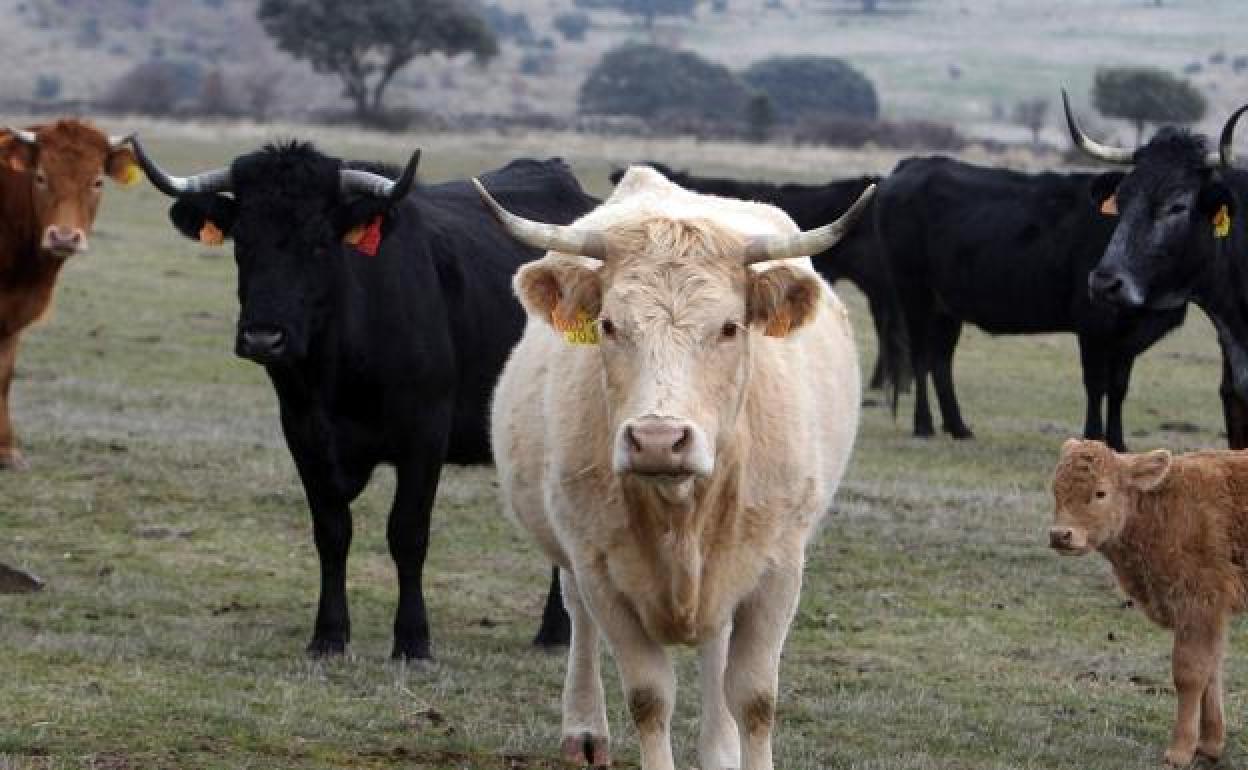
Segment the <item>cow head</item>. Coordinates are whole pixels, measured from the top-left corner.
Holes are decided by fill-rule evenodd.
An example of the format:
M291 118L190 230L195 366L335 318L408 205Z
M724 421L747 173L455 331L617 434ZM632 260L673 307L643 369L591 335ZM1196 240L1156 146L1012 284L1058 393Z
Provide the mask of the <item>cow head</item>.
M89 232L95 219L101 199L106 175L121 183L129 183L134 173L134 156L124 137L110 137L83 121L67 119L26 129L9 129L0 146L4 164L11 170L29 178L35 230L41 252L59 260L87 250Z
M1128 173L1114 172L1100 176L1093 184L1094 201L1103 213L1119 218L1110 242L1097 267L1089 275L1089 289L1093 296L1124 307L1177 308L1192 297L1194 286L1214 257L1218 239L1228 237L1229 223L1237 213L1235 200L1222 180L1222 169L1230 167L1233 130L1243 108L1227 121L1218 150L1210 152L1203 137L1172 128L1162 129L1148 144L1134 152L1099 144L1086 136L1077 124L1063 92L1069 128L1076 143L1090 155L1104 161L1133 167Z
M289 364L302 360L329 317L331 290L340 275L334 262L345 258L343 239L356 228L375 223L409 192L413 184L420 152L415 153L398 181L371 172L347 168L341 160L325 156L306 143L277 144L235 159L230 166L183 178L171 176L153 162L136 139L134 145L140 165L156 188L177 199L169 211L172 222L187 237L214 244L232 238L238 271L239 317L235 353L265 365Z
M1054 477L1055 521L1049 532L1050 546L1056 550L1068 553L1085 553L1099 548L1117 537L1137 504L1139 494L1155 489L1164 482L1170 470L1172 458L1168 450L1159 450L1142 454L1118 454L1101 442L1070 439L1064 443Z
M760 334L781 338L799 329L818 312L822 299L822 282L814 273L783 264L755 270L751 264L819 253L838 241L859 215L874 191L868 189L848 213L831 225L797 235L746 236L706 219L645 216L615 224L600 233L523 220L505 210L477 183L482 196L512 236L533 247L554 252L518 271L514 286L529 316L560 329L591 323L601 363L612 471L659 486L669 499L688 497L695 479L710 477L716 465L718 446L735 428L750 374L751 349Z

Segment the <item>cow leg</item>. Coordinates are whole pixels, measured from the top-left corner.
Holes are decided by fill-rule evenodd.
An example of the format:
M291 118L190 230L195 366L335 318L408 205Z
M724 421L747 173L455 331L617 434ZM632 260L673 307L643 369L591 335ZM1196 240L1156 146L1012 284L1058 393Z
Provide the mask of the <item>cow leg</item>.
M564 760L579 766L604 767L610 765L609 732L600 664L599 632L581 598L573 574L564 571L561 582L563 605L567 610L571 626L567 668L562 699L562 755Z
M753 593L737 608L730 637L726 678L726 695L740 731L742 770L773 770L771 738L774 725L779 663L783 645L797 607L801 584L800 565L787 567L777 567L766 573Z
M886 373L889 369L886 361L889 354L889 345L884 322L879 304L875 299L868 297L868 305L877 341L877 352L876 359L869 382L868 389L877 390L883 389L886 383Z
M703 770L717 770L740 767L740 741L736 724L726 702L724 678L727 659L731 626L726 626L720 634L701 645L699 652L700 658L700 682L702 699L698 745L699 767Z
M973 439L973 434L962 419L953 383L953 358L962 327L961 321L951 316L939 316L933 320L932 329L930 355L933 384L936 392L943 420L943 430L957 439Z
M1224 351L1223 356L1223 373L1219 391L1223 407L1225 424L1229 449L1243 449L1248 448L1248 405L1234 391L1229 361Z
M1225 731L1222 696L1222 686L1225 650L1225 638L1220 638L1213 673L1202 696L1200 726L1200 738L1196 748L1197 753L1215 761L1220 758L1225 744Z
M19 337L19 333L15 332L0 339L0 469L25 470L28 466L17 444L10 417L9 395L15 368Z
M1080 334L1078 340L1083 382L1085 390L1086 408L1083 438L1091 440L1104 440L1105 434L1102 419L1102 402L1109 388L1110 372L1110 358L1104 347Z
M432 510L444 457L444 448L426 444L412 459L398 467L396 492L387 526L387 539L398 577L399 598L394 624L394 640L391 659L431 659L429 626L423 592L423 569L427 553Z
M919 437L930 437L934 435L933 421L928 396L927 384L929 369L929 353L931 345L929 324L930 316L926 313L917 312L905 314L911 346L911 363L914 380L915 395L914 418L914 436ZM906 306L917 307L913 302Z
M1122 421L1122 409L1129 387L1130 378L1134 362L1134 356L1130 354L1121 354L1114 359L1110 369L1107 408L1106 442L1114 451L1127 452Z
M307 648L308 654L315 657L343 654L350 639L350 626L345 585L348 554L352 538L352 518L349 506L345 501L334 499L331 495L314 493L309 488L308 497L313 519L314 538L320 562L321 586L313 637Z
M1165 762L1182 767L1191 763L1198 743L1202 701L1218 667L1225 633L1222 623L1200 618L1180 623L1175 633L1172 661L1172 670L1177 698L1176 718L1171 743L1164 756Z
M560 570L554 565L547 597L539 629L533 641L534 645L545 648L561 647L569 644L570 634L570 619L561 599Z

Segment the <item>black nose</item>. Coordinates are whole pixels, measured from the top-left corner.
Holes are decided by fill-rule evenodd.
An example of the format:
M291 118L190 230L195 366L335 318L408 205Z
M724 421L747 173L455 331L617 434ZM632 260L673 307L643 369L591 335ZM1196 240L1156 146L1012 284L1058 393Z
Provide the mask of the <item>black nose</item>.
M1125 280L1118 272L1098 268L1090 273L1088 281L1090 291L1093 297L1112 301L1124 299Z
M284 330L275 327L259 325L245 328L240 331L237 343L237 354L241 357L261 361L276 359L284 353L286 348L286 334Z

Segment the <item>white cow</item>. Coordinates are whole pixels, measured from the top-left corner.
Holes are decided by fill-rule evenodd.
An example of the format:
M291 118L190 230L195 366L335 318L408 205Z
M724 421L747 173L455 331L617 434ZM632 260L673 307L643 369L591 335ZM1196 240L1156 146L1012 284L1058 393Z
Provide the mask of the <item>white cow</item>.
M830 505L850 455L859 419L860 387L857 359L846 309L802 256L823 251L840 238L864 208L871 190L839 222L804 234L775 207L687 192L646 167L631 168L606 203L567 228L533 222L505 212L481 187L482 195L514 237L551 253L520 270L513 285L530 318L494 393L492 440L505 506L562 569L564 601L573 625L563 702L563 754L579 764L608 765L608 727L599 664L599 634L605 637L616 661L630 712L639 733L643 770L673 769L669 729L676 688L665 644L699 647L702 691L700 767L711 768L772 768L771 742L781 649L798 602L806 544Z

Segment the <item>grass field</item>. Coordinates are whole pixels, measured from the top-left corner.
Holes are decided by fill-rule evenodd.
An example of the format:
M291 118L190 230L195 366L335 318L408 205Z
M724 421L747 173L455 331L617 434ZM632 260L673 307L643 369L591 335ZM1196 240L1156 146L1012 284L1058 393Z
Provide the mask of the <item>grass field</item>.
M525 538L499 515L491 469L447 469L438 499L426 583L438 662L404 667L386 660L396 588L384 538L384 516L393 480L383 471L358 505L349 578L355 644L345 660L311 661L302 657L314 613L317 564L302 493L278 430L275 399L259 368L232 357L234 270L230 253L183 241L166 222L162 196L145 186L108 192L89 256L75 261L64 274L54 317L27 335L15 388L15 413L33 470L0 476L0 559L33 570L49 582L41 594L0 598L0 768L554 768L563 660L530 649L548 569ZM1072 336L993 339L968 330L958 360L958 383L975 442L910 439L908 398L896 422L883 408L867 408L855 457L835 511L811 547L804 596L782 663L776 761L787 769L1140 768L1157 766L1172 719L1168 637L1122 605L1102 560L1059 558L1044 546L1051 510L1047 484L1059 443L1082 425L1083 397ZM1217 351L1210 326L1195 310L1187 325L1139 361L1127 412L1129 439L1136 448L1221 446ZM430 178L468 174L495 165L517 150L568 153L591 191L605 192L607 165L593 149L431 139L426 144ZM211 140L155 131L149 147L179 172L222 161L254 139ZM1248 667L1236 638L1228 671L1229 767L1242 767ZM680 766L693 766L696 717L692 655L680 652L681 696L675 727ZM612 673L607 687L619 765L636 766L636 749ZM851 305L865 363L875 354L863 301L850 287L839 288ZM716 156L700 147L689 162L728 171L731 147ZM325 143L372 155L367 135ZM775 152L778 175L793 178L796 159ZM679 157L678 146L637 146L638 153ZM378 141L376 154L399 159L403 147ZM806 165L808 177L832 176L843 168ZM753 156L740 164L760 174Z

